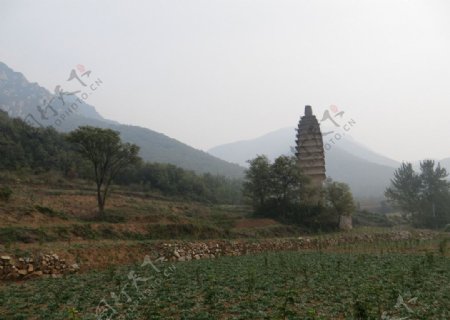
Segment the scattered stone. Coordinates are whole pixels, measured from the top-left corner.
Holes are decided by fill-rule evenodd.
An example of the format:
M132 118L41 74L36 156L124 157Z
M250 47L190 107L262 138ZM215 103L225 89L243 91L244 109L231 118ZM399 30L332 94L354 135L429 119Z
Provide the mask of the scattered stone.
M156 262L163 262L167 261L165 257L163 256L161 256L154 261Z
M25 274L26 276L28 272L26 271L28 270L22 269L18 271L18 274L24 276Z
M80 268L78 264L76 263L75 263L71 265L69 269L70 272L73 273L78 272Z
M11 280L20 279L25 280L46 275L60 276L69 272L74 273L78 272L80 268L79 268L78 264L73 264L69 266L64 259L60 259L57 254L43 254L35 259L28 257L19 257L16 264L13 263L11 256L0 256L0 279L7 280Z

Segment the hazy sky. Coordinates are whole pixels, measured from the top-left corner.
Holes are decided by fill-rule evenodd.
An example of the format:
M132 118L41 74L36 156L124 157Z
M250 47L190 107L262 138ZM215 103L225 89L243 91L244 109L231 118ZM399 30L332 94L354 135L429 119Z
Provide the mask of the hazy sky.
M64 84L71 69L81 63L105 83L89 100L104 117L153 129L204 150L215 145L255 137L282 127L295 126L306 104L312 105L315 112L320 114L331 105L336 105L357 123L351 133L356 140L396 160L414 160L427 157L442 158L450 155L450 1L426 0L283 1L279 0L132 1L10 1L0 0L0 60L51 91L57 84Z

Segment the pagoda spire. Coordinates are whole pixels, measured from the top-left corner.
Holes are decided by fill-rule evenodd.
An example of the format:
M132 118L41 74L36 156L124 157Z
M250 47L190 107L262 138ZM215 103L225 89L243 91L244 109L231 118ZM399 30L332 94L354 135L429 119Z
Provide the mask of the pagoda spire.
M311 106L307 105L305 107L304 115L299 122L297 131L296 150L296 154L300 168L302 169L304 175L310 178L312 186L319 188L322 186L326 178L325 169L325 158L322 135L319 123L317 119L313 114Z

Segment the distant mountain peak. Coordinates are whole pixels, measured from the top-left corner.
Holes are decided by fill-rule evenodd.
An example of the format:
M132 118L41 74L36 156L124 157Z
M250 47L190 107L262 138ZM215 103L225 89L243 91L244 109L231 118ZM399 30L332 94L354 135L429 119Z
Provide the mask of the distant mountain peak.
M373 151L346 134L345 138L338 141L326 150L326 156L325 160L327 175L332 178L349 184L352 188L354 194L360 197L366 197L371 196L382 197L385 189L388 185L394 169L399 164L394 160L390 159ZM263 154L272 160L282 154L286 155L293 154L291 150L295 143L295 139L296 131L294 127L286 127L268 133L254 139L244 140L222 145L209 149L210 153L229 162L237 163L243 166L248 166L247 160L253 159L256 155Z
M56 127L60 126L67 116L75 113L81 116L100 120L104 120L94 107L80 99L76 94L70 95L66 93L63 95L57 96L35 82L29 82L25 76L21 73L13 70L4 63L0 61L0 109L6 112L12 117L19 117L26 120L30 124L36 126L52 126ZM71 107L75 102L78 108ZM62 90L59 85L55 89Z

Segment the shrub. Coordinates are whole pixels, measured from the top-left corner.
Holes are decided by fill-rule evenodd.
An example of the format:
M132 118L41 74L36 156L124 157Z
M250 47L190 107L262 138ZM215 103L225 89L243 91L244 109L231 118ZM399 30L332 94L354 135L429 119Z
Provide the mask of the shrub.
M445 255L447 250L447 245L450 240L450 238L444 238L446 239L442 239L439 243L439 251L441 255Z
M52 217L57 217L66 220L68 219L67 215L62 212L57 212L50 208L38 205L36 205L35 208L37 211L47 216Z
M23 227L2 227L0 230L0 243L11 243L15 242L30 243L35 243L39 241L43 242L54 241L58 239L54 236L48 234L46 230L42 228L38 229Z
M391 227L394 225L393 224L388 218L385 214L377 213L370 212L366 210L361 210L363 211L357 211L353 216L353 222L355 226L359 226L382 227Z
M89 222L98 222L117 223L122 223L127 221L126 217L118 214L106 214L102 216L99 216L99 215L88 217L82 218L82 220Z
M9 187L5 186L0 188L0 200L5 201L5 202L9 201L13 192Z

